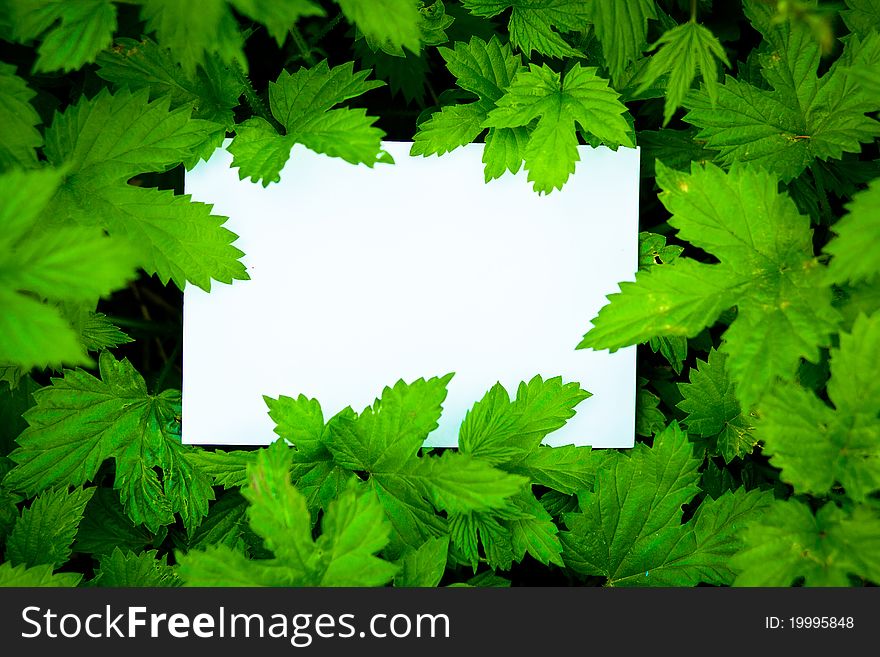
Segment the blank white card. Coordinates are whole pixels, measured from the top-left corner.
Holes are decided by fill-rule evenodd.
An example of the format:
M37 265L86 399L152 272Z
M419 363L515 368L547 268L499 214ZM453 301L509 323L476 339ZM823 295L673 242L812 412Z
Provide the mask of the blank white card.
M236 234L251 280L215 285L209 294L187 285L184 296L184 320L182 440L188 444L263 445L277 439L262 396L303 395L320 400L326 420L348 405L358 411L372 404L386 385L453 372L439 425L425 445L456 446L459 426L469 408L497 381L515 397L517 384L538 374L578 382L593 395L578 405L575 416L545 443L631 448L634 438L636 376L634 346L613 353L574 349L619 281L633 280L637 265L639 150L579 147L581 162L563 190L539 197L523 173L484 183L481 144L471 144L441 157L409 157L410 143L385 142L395 165L357 166L295 146L279 182L267 187L239 179L229 154L221 149L186 175L186 191L229 218L226 226Z

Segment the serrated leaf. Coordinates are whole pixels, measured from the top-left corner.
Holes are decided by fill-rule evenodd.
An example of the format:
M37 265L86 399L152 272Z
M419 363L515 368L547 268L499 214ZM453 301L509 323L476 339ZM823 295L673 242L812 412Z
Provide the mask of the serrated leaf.
M336 0L347 20L354 25L369 39L378 44L389 44L392 49L406 48L415 54L421 50L421 32L420 28L421 16L415 0Z
M880 213L880 179L876 179L869 184L868 189L857 194L847 206L848 213L832 227L836 235L825 247L825 252L833 256L828 271L828 280L835 283L870 281L874 280L880 272Z
M533 51L552 57L581 57L580 53L568 44L560 35L564 33L583 30L590 17L589 3L582 0L464 0L463 4L474 15L490 18L499 15L510 7L511 11L508 27L511 43L529 57Z
M472 455L493 464L504 463L519 460L535 450L546 436L563 426L566 421L575 415L575 407L592 394L581 389L578 383L563 383L561 377L555 377L545 381L539 376L535 376L527 383L520 383L515 401L511 402L507 392L499 383L493 386L486 394L466 415L459 432L459 447L463 453Z
M22 564L14 566L8 561L0 565L0 587L76 587L82 578L81 573L63 573L53 574L51 565L42 565L30 568Z
M464 513L474 511L482 511L505 506L507 498L522 490L529 483L525 477L506 473L493 467L487 462L462 453L445 452L439 457L426 457L419 460L417 465L410 471L403 473L402 477L410 481L415 481L424 489L424 493L438 509L451 513Z
M880 133L880 123L864 115L880 108L878 96L864 93L846 68L861 59L880 56L880 35L874 34L862 43L852 37L839 61L819 79L817 75L820 58L819 48L807 29L784 25L767 30L768 49L760 54L762 74L773 89L767 90L730 77L718 88L715 102L704 92L692 94L684 104L690 110L683 119L701 128L698 137L706 140L708 148L720 151L718 160L727 166L735 162L751 162L777 174L784 181L791 181L816 160L840 159L847 152L859 153L862 143L873 141Z
M136 526L125 513L117 492L108 488L98 487L86 507L76 535L74 549L78 552L100 555L110 554L116 548L136 552L143 550L152 540L151 535L141 526Z
M177 62L169 49L160 47L150 39L137 40L126 38L117 38L113 47L99 54L97 75L119 87L126 87L131 90L148 89L151 101L166 96L170 97L170 108L175 109L185 105L192 107L192 118L212 121L227 129L232 129L234 122L233 110L238 104L238 100L244 89L241 75L233 67L225 65L214 56L209 56L201 67L193 74L186 73ZM221 140L224 133L219 130Z
M216 502L212 504L207 515L195 530L191 532L184 542L188 550L203 548L213 545L222 545L246 553L245 532L249 531L247 520L248 502L236 491L230 491L219 496Z
M265 119L254 118L245 122L228 149L234 156L232 167L238 167L240 179L249 178L266 186L279 179L280 170L289 157L290 149L295 142L317 152L340 158L354 164L364 163L371 167L378 162L390 162L390 156L381 149L381 140L385 133L373 125L376 118L367 116L364 108L333 108L338 104L383 85L381 81L366 81L370 71L353 72L353 61L331 68L325 60L310 68L303 68L292 74L282 71L277 80L269 83L269 101L272 114L287 133L281 136Z
M524 513L523 517L509 519L503 523L510 533L511 545L514 560L521 561L527 553L546 566L552 563L563 568L564 564L561 556L562 548L558 535L559 531L550 515L533 495L523 495L513 499L513 503Z
M220 486L226 489L241 487L247 483L247 469L256 457L256 452L239 450L229 451L218 450L212 451L196 448L184 452L184 458L195 468L213 480L213 485Z
M95 304L97 300L125 284L134 274L135 255L126 243L105 236L99 229L67 226L48 229L39 224L50 199L59 187L61 172L50 169L26 172L19 170L0 175L0 192L6 200L0 212L0 223L5 227L0 243L0 332L5 337L0 345L0 363L29 369L34 366L89 363L77 332L54 304L64 302ZM45 298L54 303L41 303Z
M508 471L528 477L532 483L542 485L559 492L572 495L582 490L592 490L595 475L597 459L589 447L578 447L571 445L554 447L539 447L531 451L523 458L505 466Z
M105 314L86 311L81 317L81 323L77 326L82 342L89 351L99 351L132 342L133 339L117 327Z
M0 171L5 171L15 166L32 167L37 163L36 149L43 145L43 138L35 126L41 123L41 119L30 102L36 94L29 88L24 80L16 75L14 66L0 62L0 123L6 127L0 135Z
M713 323L726 308L737 304L738 315L724 335L721 351L728 355L727 369L736 385L738 398L748 405L761 397L778 378L793 379L800 359L818 360L820 346L827 346L839 320L813 254L808 218L799 215L791 199L777 191L777 179L763 171L736 166L728 174L713 165L693 166L690 174L678 172L658 164L658 182L663 190L659 198L673 215L669 223L679 230L679 237L717 256L721 263L712 266L681 257L671 264L638 272L635 282L622 282L620 293L608 296L611 303L603 308L579 347L615 349L660 335L694 336Z
M51 163L65 166L69 173L50 204L51 213L63 219L69 219L86 226L98 226L108 229L111 234L128 238L139 251L143 267L150 273L157 273L164 283L171 279L182 289L187 280L208 291L212 279L224 282L247 278L245 267L237 260L243 253L230 244L237 236L222 227L225 218L210 214L211 206L189 202L189 196L176 196L170 191L148 190L127 184L128 178L144 171L163 171L192 156L195 150L216 127L210 122L191 119L189 106L170 111L167 97L150 102L148 89L133 92L123 89L112 95L103 90L92 101L84 98L56 117L46 136L46 153Z
M137 554L116 548L109 554L102 557L99 562L99 567L94 578L88 584L93 587L112 588L137 588L176 587L182 585L173 568L167 564L167 557L158 558L156 549Z
M181 577L188 585L305 586L379 586L389 582L397 570L396 566L375 556L388 542L390 530L381 505L372 492L362 487L349 487L330 504L322 520L322 535L314 542L312 538L310 518L305 499L290 483L289 448L280 440L260 453L249 471L249 482L242 492L250 503L248 515L251 526L274 552L273 559L248 560L238 552L224 546L212 546L203 552L197 550L178 556ZM224 560L232 570L222 568Z
M743 535L746 548L734 557L732 564L741 570L734 583L738 586L759 586L780 587L791 586L802 578L804 586L851 586L850 576L858 576L875 582L880 581L880 523L876 509L866 505L857 505L847 512L832 503L825 503L814 516L807 505L795 499L775 501L760 520L749 525Z
M712 349L706 361L698 360L696 368L690 370L688 383L679 383L678 388L684 399L676 405L688 415L684 421L689 433L708 439L710 444L710 455L720 454L727 463L751 453L757 441L754 431L754 420L744 413L734 393L734 387L727 374L725 367L727 356Z
M93 479L101 463L112 456L116 463L115 485L130 517L155 532L159 527L174 522L174 513L180 513L186 527L194 527L207 512L209 500L214 498L209 479L186 461L185 450L172 430L179 403L179 392L168 391L156 396L149 395L143 379L126 359L118 362L106 351L99 358L100 380L82 370L65 370L63 378L54 378L51 385L35 393L36 405L26 414L29 426L18 439L19 447L9 456L17 465L6 477L6 485L32 494L59 484L78 485ZM154 467L164 473L161 481Z
M633 0L626 2L615 0L593 0L589 3L590 13L589 18L593 24L596 35L601 44L605 61L613 79L617 82L630 62L634 61L644 49L646 42L648 20L658 18L654 0Z
M730 65L723 48L712 32L693 20L665 32L656 43L652 45L652 49L660 48L651 58L638 91L643 92L663 76L667 75L663 126L667 125L684 100L699 70L702 76L710 102L715 102L717 95L717 71L716 58L728 67Z
M39 494L29 508L24 509L8 537L6 544L6 559L14 565L22 564L31 567L45 564L57 568L64 564L70 557L74 540L86 506L96 488L74 489L71 493L66 486Z
M840 12L841 17L849 30L861 37L867 36L872 30L876 30L880 24L880 2L877 0L846 0L846 4L848 8Z
M109 0L80 0L73 2L62 0L17 0L10 5L13 37L22 44L39 38L41 42L37 49L38 56L34 66L34 72L72 71L94 61L98 53L109 45L117 25L116 6Z
M495 36L487 42L473 36L468 44L456 43L454 49L438 48L446 63L448 70L455 76L460 87L476 95L479 99L473 103L446 106L419 125L410 155L441 155L476 139L484 129L483 124L517 73L523 69L520 56L513 54L509 45L503 44ZM486 166L486 181L499 177L508 170L516 174L522 163L521 147L525 145L526 128L492 128L487 135L483 159Z
M269 33L276 41L279 47L283 45L290 30L300 18L314 16L320 17L325 16L325 11L320 5L308 0L230 0L237 11L266 26Z
M436 587L442 579L446 569L449 538L444 536L430 539L417 549L407 552L399 561L400 569L394 577L393 583L395 587Z
M577 127L608 144L633 146L628 124L622 115L627 109L618 101L619 95L608 86L608 81L596 75L596 68L582 68L578 62L563 77L548 66L531 64L529 70L518 74L503 97L497 101L495 109L490 112L483 126L493 128L515 128L528 125L534 120L538 119L524 151L525 166L529 173L528 180L534 182L535 191L548 193L563 186L579 161Z
M782 469L781 479L793 485L796 492L807 492L818 496L826 494L836 482L845 488L848 496L861 502L880 487L880 385L864 363L877 362L880 357L880 313L875 313L869 318L861 314L856 320L850 333L840 333L840 347L831 351L831 379L826 387L834 408L827 405L810 391L792 383L775 387L759 407L760 417L757 434L764 442L764 452L770 456L771 464Z
M766 495L755 492L703 503L706 507L687 523L682 524L682 505L691 501L698 491L700 459L694 458L686 434L672 424L668 429L656 437L652 449L640 444L628 455L617 453L608 458L598 473L595 492L582 492L579 496L580 512L564 514L564 521L569 530L562 533L563 557L567 566L580 574L605 576L610 586L693 585L701 581L717 584L730 583L734 575L727 566L727 560L740 546L737 536L741 524L759 512L767 502Z
M226 0L201 0L197 3L181 2L174 0L141 0L140 14L148 33L155 33L158 43L172 52L187 73L194 73L197 66L203 63L208 54L215 54L225 63L236 63L247 69L247 60L243 51L243 38Z

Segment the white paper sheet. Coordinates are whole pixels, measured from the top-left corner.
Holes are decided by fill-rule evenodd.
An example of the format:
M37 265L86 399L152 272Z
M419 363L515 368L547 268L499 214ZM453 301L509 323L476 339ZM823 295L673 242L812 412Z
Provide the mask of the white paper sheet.
M183 396L182 439L189 444L262 445L277 439L262 396L303 395L319 399L326 419L348 405L358 411L371 404L387 384L454 372L439 425L425 444L454 447L464 413L498 380L514 397L518 383L539 374L578 382L594 395L578 405L576 415L545 443L622 447L633 446L636 384L634 347L613 353L574 349L618 281L633 279L637 268L638 150L581 147L577 170L562 191L538 197L522 173L484 184L481 144L471 144L441 157L409 157L410 143L385 142L396 165L356 166L296 146L279 182L266 187L239 179L228 152L220 150L186 176L186 190L196 200L214 204L214 213L230 217L226 226L236 233L251 280L215 285L210 294L188 285L184 297Z

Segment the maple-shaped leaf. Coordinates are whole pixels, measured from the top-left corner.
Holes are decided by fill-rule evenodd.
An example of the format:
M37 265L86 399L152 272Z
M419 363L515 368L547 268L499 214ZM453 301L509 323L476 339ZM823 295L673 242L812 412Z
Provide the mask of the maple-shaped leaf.
M216 54L224 63L240 65L246 70L248 63L243 50L244 40L227 0L201 0L197 2L180 2L176 0L139 0L141 18L145 23L146 33L154 33L159 44L172 52L187 74L195 74L196 67L203 63L207 54Z
M311 0L230 0L233 7L240 13L266 26L268 32L276 41L279 47L283 45L289 32L300 18L314 16L321 17L326 15L325 11L318 3Z
M730 584L735 576L728 559L742 547L740 535L743 524L759 515L769 502L770 494L740 489L714 500L704 500L688 523L682 523L682 506L690 502L698 492L700 458L695 458L686 434L673 424L655 438L653 448L639 443L630 453L613 452L597 473L595 489L578 495L580 510L562 515L568 531L562 532L563 557L567 566L579 574L605 576L609 586L693 586L699 583Z
M33 393L36 404L24 415L30 426L18 438L19 447L9 455L17 465L5 476L5 486L32 494L60 484L78 485L93 480L101 464L112 456L115 461L115 487L119 492L127 514L138 524L142 523L153 532L175 521L178 512L187 528L194 528L208 511L208 501L214 497L210 480L188 462L175 429L180 406L179 391L167 390L155 396L148 393L144 380L127 359L118 361L106 351L99 358L100 380L80 369L64 371L64 377L52 378L52 384Z
M16 75L14 66L0 62L0 123L6 127L0 135L0 173L14 166L29 167L35 166L37 162L36 149L43 145L42 136L35 126L41 123L41 119L30 102L36 94L29 88L24 80Z
M615 91L608 86L608 81L596 75L596 68L585 68L576 63L563 77L548 66L531 64L529 70L520 72L489 114L483 126L493 128L513 128L529 125L533 120L538 119L523 152L529 182L534 182L535 191L548 193L563 186L575 168L575 163L579 160L577 127L608 144L633 146L629 126L622 115L626 110Z
M235 122L233 112L245 87L243 76L236 66L225 64L215 55L207 55L203 63L191 74L184 71L169 49L160 47L150 39L137 40L125 38L115 39L113 47L99 54L97 74L117 87L128 87L131 91L148 88L151 101L167 95L170 99L170 109L176 109L185 105L192 107L192 118L208 120L216 124L213 131L206 135L204 143L194 149L194 154L184 162L188 167L202 157L207 159L216 147L221 145L227 131L234 129Z
M639 57L646 44L648 20L657 18L655 0L630 0L624 3L617 0L590 0L588 4L590 12L589 17L594 26L596 36L601 44L604 58L612 78L618 83L628 65Z
M80 488L69 491L65 485L57 489L48 491L37 496L28 509L24 509L7 539L6 546L6 559L15 565L24 564L30 567L45 564L58 568L68 561L71 554L71 548L86 506L96 489L92 488Z
M248 469L248 484L241 491L250 503L248 514L251 527L263 540L274 556L269 559L248 560L241 553L222 545L215 545L204 551L196 550L178 556L180 575L186 584L194 586L380 586L389 582L397 570L395 565L375 556L389 541L390 526L374 493L363 486L348 487L328 508L321 521L322 534L314 541L312 537L312 521L304 498L290 482L288 446L281 439L269 448L261 451Z
M873 281L880 272L880 179L876 179L869 184L868 189L857 194L847 206L848 213L832 227L836 235L825 247L825 252L833 256L828 269L828 280L835 283L866 281Z
M236 126L236 135L228 149L234 156L232 166L239 168L239 178L262 182L263 186L280 180L280 172L289 157L294 144L299 143L314 151L343 159L354 164L364 163L371 167L378 162L391 162L390 156L381 149L381 140L385 133L373 125L377 118L367 116L364 108L333 108L338 104L381 86L384 82L366 79L370 71L353 72L353 61L331 68L325 60L310 68L302 68L293 74L283 71L275 82L269 83L269 101L272 114L286 132L282 135L267 121L260 117L253 117Z
M93 62L99 52L110 45L113 33L117 26L117 14L115 4L109 0L17 0L9 4L12 36L17 42L26 43L39 38L40 44L37 49L38 56L34 66L34 72L46 72L59 70L63 72L79 69L86 63Z
M494 385L466 415L459 432L459 452L487 461L503 471L527 476L532 482L570 493L591 487L595 470L590 448L569 446L554 448L540 447L541 441L575 415L575 407L591 395L576 383L563 383L561 377L546 379L536 376L527 383L521 382L514 401L500 384ZM542 563L562 565L558 530L549 515L529 489L492 508L480 509L476 507L449 510L453 544L475 569L481 558L479 548L481 544L487 562L491 567L506 569L515 561L520 561L527 552Z
M717 59L729 67L729 62L722 46L712 32L693 20L666 31L650 49L660 49L651 57L639 88L640 92L646 90L662 76L667 75L663 126L667 125L688 93L699 69L711 104L717 100Z
M610 303L601 309L579 347L616 349L660 335L694 336L713 323L726 308L737 306L737 316L725 333L720 351L728 355L726 365L740 400L749 406L775 384L776 378L793 379L801 358L817 362L820 346L827 346L840 318L831 305L831 296L813 252L809 219L799 214L791 199L778 191L776 178L763 171L736 165L728 173L711 164L693 165L690 173L676 171L657 163L657 181L663 191L659 198L672 214L669 223L679 230L679 237L718 257L719 264L706 264L682 257L667 265L638 272L635 281L620 283L621 292L609 296Z
M744 412L734 393L734 387L727 374L725 366L727 355L712 348L706 361L698 359L696 368L690 370L688 383L679 383L678 388L684 399L676 405L688 415L684 422L690 434L700 436L710 455L720 454L727 463L751 453L758 440L754 433L754 419Z
M796 492L810 493L819 496L826 494L836 482L842 485L849 497L861 502L880 487L880 384L866 363L880 362L880 311L868 317L862 314L855 320L851 333L841 332L839 347L831 350L831 378L826 388L833 408L814 395L812 391L790 383L774 387L760 405L757 435L764 443L764 453L769 454L771 464L782 469L781 478L792 485Z
M174 569L167 564L167 555L159 559L157 550L146 551L137 554L117 547L112 552L101 557L99 561L99 566L93 579L88 582L87 586L107 588L137 588L176 587L182 585Z
M690 110L683 119L701 128L698 137L705 140L708 148L719 151L719 161L726 165L736 162L752 162L774 172L784 181L792 180L817 159L840 159L845 152L860 153L862 143L873 141L880 133L880 122L865 115L880 109L880 96L863 92L857 79L848 70L866 60L875 60L880 54L880 35L874 34L861 42L854 37L849 39L842 55L821 78L817 74L820 62L820 49L807 28L790 24L772 25L763 28L767 46L759 52L762 76L773 89L766 89L728 76L724 84L718 87L715 102L704 92L692 94L684 104ZM757 3L747 3L751 11L767 11Z
M0 587L76 587L82 578L82 574L69 572L53 574L53 569L51 565L42 565L30 568L22 564L14 566L11 562L7 561L0 565Z
M414 0L336 0L347 20L357 26L367 39L378 45L383 45L402 52L403 47L414 53L419 53L421 46L421 16L418 3Z
M402 381L384 390L380 399L357 415L349 407L324 423L318 402L304 397L267 399L271 416L278 425L275 431L296 445L289 455L292 477L307 496L307 506L313 509L324 508L357 473L365 477L378 498L392 527L392 539L385 551L395 559L410 549L418 549L426 540L444 533L446 522L436 511L455 512L489 509L505 505L508 497L521 490L526 478L496 470L489 462L466 454L446 453L440 457L419 457L418 453L428 434L435 429L451 375L420 380L408 384Z
M108 237L99 228L78 226L46 226L41 223L49 214L50 201L62 185L63 172L47 168L33 171L13 170L0 176L0 194L5 199L0 211L0 225L4 226L0 239L0 334L4 335L0 347L0 365L20 367L27 370L35 366L90 363L79 335L59 305L67 302L94 306L100 298L108 295L134 277L136 255L125 241Z
M568 44L562 37L561 33L580 31L584 29L590 18L590 6L586 0L464 0L463 4L474 15L490 18L511 9L508 27L511 43L529 57L533 51L552 57L582 57L581 53Z
M749 523L742 535L744 549L732 558L731 565L741 571L733 583L738 586L788 587L802 581L804 586L825 586L844 587L853 585L850 576L861 577L875 583L880 582L880 519L876 507L859 503L847 511L830 502L825 504L814 514L807 505L796 499L775 501L760 519Z
M513 79L523 68L520 56L513 53L508 44L501 44L495 35L488 42L473 36L468 44L457 42L454 49L437 48L446 62L448 70L456 77L459 86L477 96L477 102L445 106L419 125L410 155L442 155L475 140L485 129L483 125ZM506 171L517 172L522 166L521 150L528 138L528 130L524 127L510 128L490 128L486 136L483 157L486 181L499 177Z
M55 118L46 135L46 154L51 164L65 168L67 174L50 204L49 212L58 220L70 220L81 225L105 228L113 235L127 238L140 254L141 264L148 272L157 274L163 283L171 279L182 289L188 281L208 291L213 280L229 283L234 279L247 279L247 273L238 258L244 254L230 244L237 237L222 226L226 217L211 215L211 205L189 201L190 196L176 196L170 191L147 189L128 184L128 180L140 173L166 170L189 158L217 128L212 122L190 119L191 107L185 106L169 111L170 99L166 96L150 102L148 88L132 92L124 88L112 95L104 90L91 100L84 97Z

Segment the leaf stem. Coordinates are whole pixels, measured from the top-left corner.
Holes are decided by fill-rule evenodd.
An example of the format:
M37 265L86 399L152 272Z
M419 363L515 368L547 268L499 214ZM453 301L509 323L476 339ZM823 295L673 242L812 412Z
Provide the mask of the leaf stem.
M296 25L290 27L290 33L299 52L304 61L310 66L314 66L316 63L312 54L311 49Z
M697 0L690 0L690 23L696 23L697 15L698 4Z
M243 93L246 102L253 114L262 118L272 125L281 134L285 133L283 126L274 118L263 100L256 91L248 76L244 73L240 65L236 62L235 67L239 80L243 87Z

